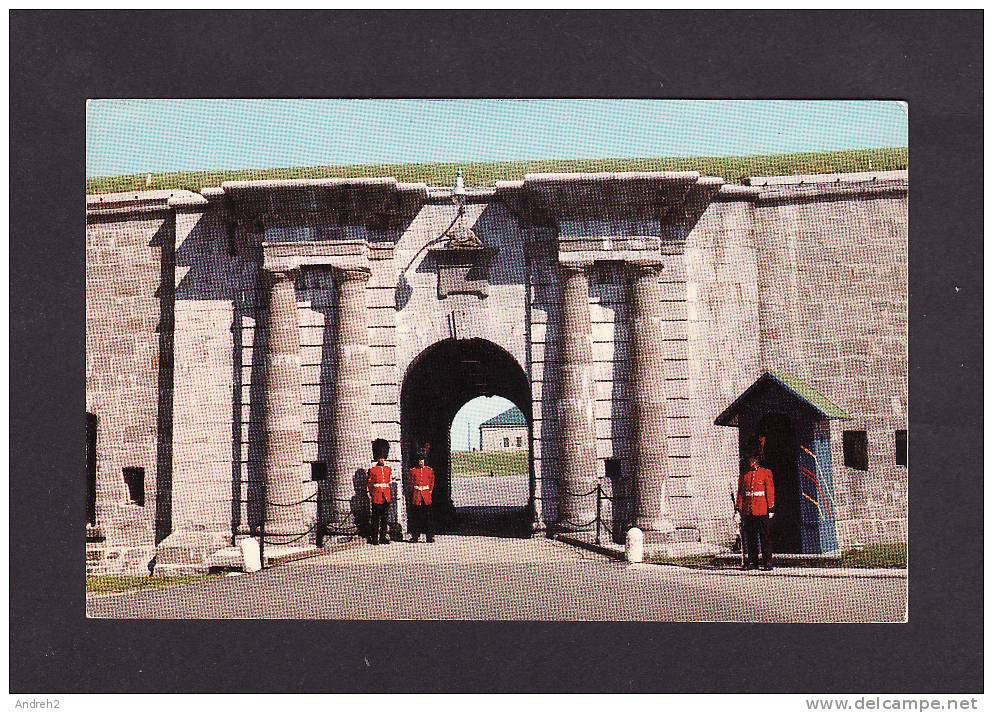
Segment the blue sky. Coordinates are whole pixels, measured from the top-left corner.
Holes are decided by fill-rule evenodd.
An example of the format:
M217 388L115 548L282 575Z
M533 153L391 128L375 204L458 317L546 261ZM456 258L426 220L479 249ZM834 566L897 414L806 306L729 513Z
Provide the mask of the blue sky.
M86 176L91 177L165 171L395 163L491 161L541 159L758 154L900 146L907 146L907 111L903 103L887 101L683 100L214 100L91 100L87 105Z

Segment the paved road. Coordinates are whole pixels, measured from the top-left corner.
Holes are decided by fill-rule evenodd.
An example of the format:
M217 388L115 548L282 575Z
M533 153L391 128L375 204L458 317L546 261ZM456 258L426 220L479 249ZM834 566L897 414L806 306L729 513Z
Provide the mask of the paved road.
M273 568L260 573L238 575L177 587L87 598L87 612L90 617L135 618L471 619L513 620L793 621L820 622L903 621L906 601L906 580L756 576L752 573L714 573L650 565L630 565L544 538L520 539L443 535L434 543L398 543L377 547L364 545ZM411 597L413 591L427 596Z
M529 477L525 475L490 476L452 477L452 499L457 507L523 507L527 504L529 495Z

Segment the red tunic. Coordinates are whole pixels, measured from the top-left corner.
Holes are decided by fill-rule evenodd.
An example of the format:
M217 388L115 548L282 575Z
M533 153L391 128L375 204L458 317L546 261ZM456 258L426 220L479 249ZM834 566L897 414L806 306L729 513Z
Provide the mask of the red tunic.
M739 479L736 508L741 513L760 517L765 516L775 507L775 497L772 471L766 468L759 467L742 475Z
M391 469L387 466L375 465L369 468L367 485L371 502L375 504L389 503L391 500Z
M432 468L427 466L411 468L412 498L412 503L414 506L423 505L431 505L433 490L435 483L435 476Z

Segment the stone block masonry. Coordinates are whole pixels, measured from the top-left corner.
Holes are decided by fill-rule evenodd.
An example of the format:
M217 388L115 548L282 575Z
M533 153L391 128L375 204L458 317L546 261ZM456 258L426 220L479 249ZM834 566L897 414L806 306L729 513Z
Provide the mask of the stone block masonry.
M425 354L439 344L464 345L449 382L478 394L506 388L512 364L528 390L513 393L529 417L530 503L535 529L584 529L596 515L595 499L583 494L598 485L620 498L604 510L615 533L636 522L653 536L725 547L733 537L729 494L738 474L737 432L714 425L714 418L764 371L790 372L832 399L853 419L832 422L833 503L839 546L906 539L907 469L895 457L896 432L907 430L907 173L757 178L740 187L690 172L627 174L541 174L470 192L460 214L447 190L381 178L229 183L197 194L180 191L94 196L87 201L87 410L96 417L96 521L88 529L88 571L147 571L150 558L161 572L203 570L213 551L257 531L262 519L273 536L355 533L367 517L363 483L372 437L388 439L400 497L391 518L406 526L403 477L417 430L418 412L400 418L404 389ZM438 247L451 251L450 229L460 219L484 248L486 260L465 254L466 280L439 291ZM867 470L846 462L845 432L865 432ZM502 353L502 367L471 355Z

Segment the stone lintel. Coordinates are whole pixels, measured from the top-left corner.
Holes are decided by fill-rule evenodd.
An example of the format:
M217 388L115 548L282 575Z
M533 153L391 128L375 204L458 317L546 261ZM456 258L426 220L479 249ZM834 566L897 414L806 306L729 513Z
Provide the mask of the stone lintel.
M313 242L295 241L289 242L263 243L263 269L272 272L283 272L297 270L307 267L320 267L369 272L369 252L365 241L343 241Z
M593 251L559 251L558 256L558 263L564 267L575 265L584 269L589 267L595 262L622 262L629 265L661 269L663 264L659 252L648 250L595 250Z

